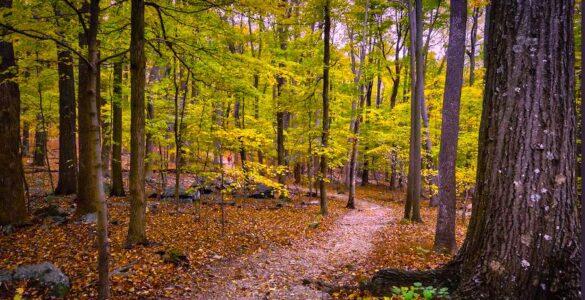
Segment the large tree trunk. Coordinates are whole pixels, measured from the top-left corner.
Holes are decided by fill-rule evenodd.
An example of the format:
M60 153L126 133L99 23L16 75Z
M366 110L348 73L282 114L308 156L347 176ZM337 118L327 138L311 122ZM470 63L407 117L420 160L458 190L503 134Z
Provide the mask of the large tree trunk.
M574 2L570 0L516 1L494 0L490 11L486 82L480 131L477 184L470 223L464 244L457 257L442 269L423 273L429 276L436 272L437 286L447 282L446 273L439 271L456 268L456 272L450 272L451 286L454 290L453 296L458 299L579 299L581 247L579 236L581 232L576 192L576 137L574 83L573 12ZM388 271L383 271L374 277L372 290L395 283L387 276L378 276ZM409 272L405 272L415 281L421 277Z
M92 66L88 65L88 61L80 58L78 66L78 136L79 156L78 185L76 214L79 216L97 211L95 200L99 199L94 188L97 184L92 174L92 159L91 146L93 142L92 137L93 130L97 130L97 137L99 141L99 119L97 128L92 128L92 120L94 116L90 114L92 110L92 105L97 105L96 103L92 104L92 101L96 101L96 92L93 86L97 86L97 82L91 82L91 80L96 80L97 75L93 74ZM79 34L79 45L81 49L87 49L88 45L88 36L84 33ZM86 15L89 10L89 5L85 1L80 11ZM92 53L89 53L86 59L91 57ZM97 109L95 117L97 120ZM95 60L97 61L97 52Z
M114 63L113 70L114 68L113 88L112 111L112 156L111 161L112 183L112 188L110 194L112 196L125 196L123 181L122 162L122 103L122 93L123 67L122 60Z
M130 176L129 184L130 192L130 219L128 233L126 241L126 246L132 246L136 244L143 244L147 242L146 231L146 210L145 185L145 83L144 22L144 0L132 0L131 17L131 56L130 60L131 82L131 143Z
M447 71L443 101L442 116L441 138L439 160L439 203L434 246L436 251L451 253L456 252L455 228L456 206L456 183L455 178L457 146L458 140L460 103L465 53L465 43L467 8L467 0L451 0L450 13L449 39L447 53Z
M414 10L411 6L411 2L409 0L409 12L411 39L411 81L412 85L411 114L411 126L407 194L404 217L415 222L421 222L420 210L421 178L421 101L423 96L424 70L424 65L422 51L422 5L421 0L416 0Z
M77 156L76 133L76 116L75 85L73 61L70 50L58 49L59 98L59 170L58 183L54 194L61 195L73 194L77 192Z
M20 150L20 96L18 83L14 82L16 66L14 52L12 43L4 39L0 40L0 89L0 167L0 201L0 225L24 223L27 211L25 201L22 162ZM5 8L10 8L12 4L12 0L0 0L0 7ZM4 36L7 31L0 29L0 35Z

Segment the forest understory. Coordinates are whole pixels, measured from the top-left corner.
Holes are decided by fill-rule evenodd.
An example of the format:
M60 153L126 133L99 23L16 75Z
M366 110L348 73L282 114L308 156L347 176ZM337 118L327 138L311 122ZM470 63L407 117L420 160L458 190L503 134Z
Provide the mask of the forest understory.
M291 198L280 207L278 199L255 199L240 197L225 199L225 224L223 235L221 205L213 201L208 204L178 204L171 200L148 199L148 227L149 244L128 249L124 247L129 208L127 197L109 197L112 295L113 299L175 299L179 298L210 299L318 299L329 297L343 299L369 295L368 291L360 290L358 286L383 267L400 268L410 270L429 270L439 266L452 258L432 251L436 217L436 212L425 200L421 212L426 223L419 224L402 221L404 191L389 191L388 187L381 185L359 186L357 190L357 210L346 209L347 196L331 187L329 192L330 214L324 218L319 215L318 198L308 196L307 189L290 184ZM51 186L47 170L31 168L25 170L29 187L30 209L34 213L50 206L59 206L66 215L64 220L39 217L33 224L18 228L14 234L0 236L0 269L12 269L18 266L50 261L68 275L71 281L70 299L91 299L97 296L95 279L97 275L96 224L90 221L83 223L74 218L74 198L46 195ZM43 298L47 292L23 281L10 292L22 288L24 297ZM461 243L465 234L466 222L458 214L457 239ZM183 174L181 185L187 186L194 181L194 174ZM202 199L203 203L219 195L210 195ZM152 184L147 194L157 191ZM57 158L50 154L52 164L57 162ZM170 175L168 185L175 186ZM5 289L0 296L9 297Z

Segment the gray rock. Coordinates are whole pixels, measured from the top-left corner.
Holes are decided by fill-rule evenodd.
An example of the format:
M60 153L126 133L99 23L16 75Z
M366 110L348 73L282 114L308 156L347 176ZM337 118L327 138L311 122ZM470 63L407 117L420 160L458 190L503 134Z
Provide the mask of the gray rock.
M78 222L84 224L93 224L97 223L97 213L90 213L80 217Z
M181 203L192 203L195 201L199 200L201 196L201 192L198 190L192 190L192 192L190 188L189 192L184 189L185 188L180 187L178 193L179 191L179 199ZM168 187L161 195L161 199L166 200L173 200L175 196L175 188L173 187Z
M0 226L0 234L5 235L9 235L13 233L14 233L15 229L13 225L6 225L4 226Z
M71 285L69 279L59 268L48 262L44 262L39 264L22 266L16 269L12 276L14 280L26 280L33 281L42 286L48 288L50 295L55 297L64 298L68 293Z
M12 274L13 273L7 270L0 270L0 285L3 283L7 282L11 282L13 279Z

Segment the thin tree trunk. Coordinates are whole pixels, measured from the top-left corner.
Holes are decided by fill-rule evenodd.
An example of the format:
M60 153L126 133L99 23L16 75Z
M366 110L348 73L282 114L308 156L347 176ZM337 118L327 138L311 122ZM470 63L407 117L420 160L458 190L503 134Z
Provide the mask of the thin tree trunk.
M59 87L59 170L58 183L54 194L61 195L65 195L77 193L77 156L76 133L76 111L75 86L73 60L70 51L59 48L57 53L58 61Z
M46 162L46 153L47 135L44 127L42 115L38 112L36 117L35 138L35 145L33 159L33 166L45 166Z
M451 0L450 13L449 39L447 53L447 69L442 114L441 138L439 160L439 203L434 246L435 251L451 253L456 251L455 229L456 211L456 183L455 178L457 149L459 126L459 118L461 91L463 80L463 72L465 56L465 44L467 9L467 0Z
M480 14L480 7L474 7L472 14L472 25L470 35L470 50L468 54L470 63L469 68L469 86L473 86L475 79L475 64L476 58L475 54L476 50L477 38L478 22Z
M145 173L145 177L148 178L152 177L153 169L156 163L154 160L155 144L151 130L146 130L146 153L145 155L146 159L145 166L146 170ZM146 110L146 117L149 123L154 120L154 102L153 93L149 92L147 97ZM161 76L160 71L160 67L155 65L151 70L148 81L149 85L160 80Z
M355 209L355 198L356 190L355 192L357 166L358 146L358 140L360 132L360 123L362 120L363 108L366 97L363 93L363 87L359 84L365 64L365 58L367 46L367 36L368 14L370 2L366 0L365 4L361 47L360 52L360 62L359 69L355 71L355 66L353 67L354 71L354 84L359 96L359 103L358 105L354 99L352 106L352 112L354 112L356 116L353 122L352 130L353 136L351 139L351 144L350 157L348 169L349 181L348 179L349 186L348 201L346 207L351 209Z
M325 0L324 15L324 45L323 68L323 89L322 114L323 112L322 121L322 134L321 145L324 150L328 148L329 128L329 79L330 57L330 39L331 23L330 10L331 12L330 4L330 0ZM328 213L327 201L326 178L328 166L327 156L324 152L321 155L319 180L320 196L320 211L321 215L327 215Z
M125 196L123 181L122 164L122 99L123 63L121 60L114 63L113 88L112 111L112 115L113 119L112 123L112 157L111 161L112 177L112 188L110 194L112 196Z
M12 43L3 38L0 42L0 82L0 122L0 167L0 208L0 225L14 224L17 225L25 222L27 212L25 198L23 177L22 160L20 150L20 95L18 83L14 80L15 76L16 64L13 47ZM0 0L0 7L5 8L11 8L12 4L12 0ZM0 35L3 36L7 33L4 29L0 29Z
M147 243L146 229L146 210L145 187L145 153L146 149L145 138L145 63L146 61L144 47L145 42L144 33L144 0L132 0L131 5L131 41L130 45L131 99L131 146L130 169L129 187L130 191L130 219L126 243L127 248L137 244L143 244Z
M22 135L23 133L22 140L22 157L25 157L29 155L30 141L30 122L26 121L23 121L23 126ZM26 110L24 108L22 114L23 115L24 115Z

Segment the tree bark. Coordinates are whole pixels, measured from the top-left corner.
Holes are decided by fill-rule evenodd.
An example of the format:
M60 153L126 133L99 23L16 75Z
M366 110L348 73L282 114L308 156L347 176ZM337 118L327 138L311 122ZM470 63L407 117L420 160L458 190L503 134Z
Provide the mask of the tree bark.
M132 0L131 9L131 42L130 46L131 50L130 62L131 82L131 142L130 175L129 183L130 193L130 220L126 242L126 246L130 247L137 244L144 244L147 242L146 231L146 210L145 187L145 82L145 57L144 46L145 42L144 33L144 0Z
M76 133L76 110L75 87L73 60L69 50L59 48L57 53L58 61L59 89L59 170L58 183L54 194L61 195L67 195L77 193L77 156Z
M456 258L441 269L422 273L426 275L454 267L458 270L440 279L437 286L451 278L455 299L579 299L581 247L579 236L581 232L576 191L576 143L573 14L574 4L573 0L517 1L494 0L490 11L486 81L480 129L477 183L470 223L464 244ZM394 280L376 275L371 284L388 287ZM417 281L421 276L412 276L411 280ZM400 272L411 276L413 272Z
M439 202L434 245L435 251L452 253L456 251L455 229L456 211L456 183L455 179L457 146L459 129L459 117L461 93L465 55L465 44L467 9L467 0L451 0L450 11L449 39L447 53L447 71L443 101L440 150L439 157L439 192L438 196Z
M324 15L324 45L323 68L323 80L322 103L322 132L321 145L324 151L328 148L329 131L329 73L330 63L331 15L330 0L325 0ZM328 213L327 201L326 178L328 167L327 157L326 153L321 153L320 164L319 184L320 194L320 211L321 215L327 215Z
M96 202L99 198L95 188L98 183L94 182L95 178L92 170L93 142L92 138L95 130L99 141L99 119L96 128L92 128L93 119L97 117L97 108L91 107L97 105L96 94L96 90L97 82L91 82L97 80L97 75L93 69L97 66L88 64L92 61L97 62L97 51L94 59L92 53L88 52L86 57L89 61L79 58L78 71L78 136L79 156L78 185L76 214L80 216L97 211ZM79 35L79 45L82 50L89 51L88 45L89 33L85 32ZM84 1L80 12L85 15L89 12L89 3ZM95 112L95 117L90 113ZM98 49L96 45L94 50Z
M411 81L412 85L411 114L411 126L407 194L404 218L416 222L423 222L420 213L421 175L421 102L423 94L424 72L424 64L422 52L422 5L421 0L416 0L414 10L408 0L411 38Z
M114 68L113 88L112 111L112 156L111 160L112 180L112 188L110 194L112 196L125 196L123 181L122 164L122 98L123 64L121 60L114 63L113 70Z
M475 64L476 58L475 54L476 50L477 38L478 23L480 14L480 7L474 7L472 14L472 26L470 34L470 43L469 60L470 64L469 69L470 74L469 75L469 86L473 86L475 79Z
M14 54L13 45L5 38L0 41L0 81L0 167L0 210L0 225L14 224L17 225L25 222L27 212L26 208L24 190L24 182L20 144L20 96L19 87L15 80L16 74L16 63ZM11 8L12 4L12 0L0 0L0 7L5 8ZM7 32L0 28L0 35L5 36Z

